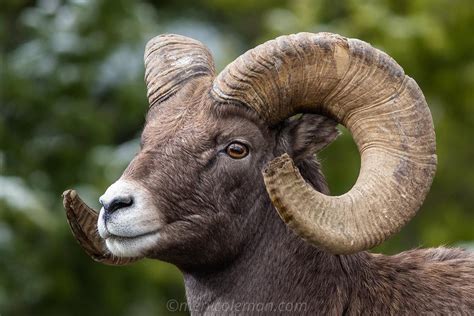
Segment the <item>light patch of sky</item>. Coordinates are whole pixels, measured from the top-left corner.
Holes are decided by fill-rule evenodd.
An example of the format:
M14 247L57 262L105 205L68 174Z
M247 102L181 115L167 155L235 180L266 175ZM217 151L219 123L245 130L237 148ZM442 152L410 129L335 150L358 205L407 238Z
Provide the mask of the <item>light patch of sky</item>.
M79 5L86 5L90 3L92 1L88 0L70 0L71 3Z
M0 176L0 186L3 190L0 190L0 199L2 199L9 205L15 208L20 209L36 209L40 204L39 200L35 196L33 192L27 187L22 179L18 177L14 177Z
M94 149L91 155L92 156L92 160L96 165L104 167L106 169L104 173L108 178L107 180L111 183L118 178L137 152L139 151L139 139L137 138L115 147L111 146L99 146Z
M215 27L198 21L178 19L163 27L164 33L172 33L187 36L200 41L209 48L214 58L216 65L216 69L221 69L236 56L229 56L229 52L236 52L235 48L239 46L239 40L235 37L220 33Z
M53 218L50 213L46 211L46 209L41 201L37 196L33 190L31 190L21 178L12 176L0 176L0 199L8 206L17 211L22 212L29 217L31 221L44 228L49 227L53 224Z
M289 30L296 30L298 23L298 19L292 11L284 9L272 9L266 17L265 22L266 28L275 32L283 34L289 33Z
M47 14L51 14L55 13L60 4L59 1L60 0L39 0L37 6L39 8L45 13Z
M106 87L114 86L137 80L143 80L141 77L143 70L143 53L141 49L136 47L132 47L131 45L123 44L118 47L107 59L100 67L98 71L97 84L97 89L100 90L108 88Z
M98 166L104 169L105 180L109 185L116 181L121 175L124 170L139 150L139 139L135 138L118 146L99 146L95 147L90 156L93 163ZM98 210L99 207L98 198L102 195L106 188L102 188L99 190L94 186L86 184L79 184L74 186L77 190L84 201L90 206Z
M21 74L25 78L33 76L46 76L50 74L54 71L56 64L56 59L50 55L47 54L44 43L39 40L33 40L20 46L12 56L9 62L12 68L17 74Z

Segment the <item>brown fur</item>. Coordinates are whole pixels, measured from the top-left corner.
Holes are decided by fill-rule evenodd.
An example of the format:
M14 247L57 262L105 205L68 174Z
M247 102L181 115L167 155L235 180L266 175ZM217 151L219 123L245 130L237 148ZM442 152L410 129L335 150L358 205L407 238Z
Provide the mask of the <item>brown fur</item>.
M329 193L319 165L312 155L334 140L338 134L335 122L318 115L306 115L275 126L266 126L251 110L235 105L213 104L208 94L211 79L203 76L185 85L177 94L149 111L142 137L142 148L125 172L123 177L141 181L153 195L155 207L168 224L162 229L160 242L147 256L173 263L184 272L189 310L194 314L249 314L260 313L272 315L278 313L315 315L368 314L410 315L431 314L474 314L474 254L458 249L418 249L391 256L376 255L365 252L346 256L332 255L306 243L285 226L273 208L265 189L261 171L270 160L287 151L296 163L305 179L321 192ZM225 154L225 146L235 139L244 142L250 147L250 155L240 160L234 160ZM280 303L290 303L287 312L277 309ZM270 304L271 310L259 309L253 304ZM224 313L222 309L224 303L232 307Z

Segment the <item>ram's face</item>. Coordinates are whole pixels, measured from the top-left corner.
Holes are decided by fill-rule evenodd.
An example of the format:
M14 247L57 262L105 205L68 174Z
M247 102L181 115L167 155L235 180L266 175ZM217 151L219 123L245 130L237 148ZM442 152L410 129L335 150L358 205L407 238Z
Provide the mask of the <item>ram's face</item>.
M142 147L119 180L109 187L101 199L102 206L98 223L99 232L109 250L116 256L151 256L177 263L185 253L188 259L208 263L216 257L225 258L238 251L240 241L248 231L246 218L265 191L261 174L262 165L267 161L268 151L272 144L270 134L259 123L256 118L234 109L213 109L211 104L204 98L200 88L192 85L182 90L172 102L162 104L150 110L142 136Z
M280 216L293 231L313 244L337 254L351 253L371 248L395 233L416 213L429 190L436 168L435 138L432 119L421 90L390 57L364 42L326 33L300 33L275 39L246 52L217 75L210 52L199 42L180 35L163 35L150 40L145 50L145 79L151 108L143 134L143 147L123 175L101 198L103 208L98 219L96 213L82 202L74 191L65 191L64 203L72 230L86 252L99 262L122 265L143 256L157 257L184 266L192 260L195 264L212 264L219 260L230 260L262 221L259 211L270 206L270 200ZM288 124L288 118L297 113L322 113L345 125L353 135L361 154L361 170L357 181L349 192L337 197L327 196L308 186L316 174L304 174L312 159L304 159L334 139L334 126L317 116ZM104 238L109 252L102 249ZM97 238L95 222L102 238ZM136 258L120 260L131 256Z

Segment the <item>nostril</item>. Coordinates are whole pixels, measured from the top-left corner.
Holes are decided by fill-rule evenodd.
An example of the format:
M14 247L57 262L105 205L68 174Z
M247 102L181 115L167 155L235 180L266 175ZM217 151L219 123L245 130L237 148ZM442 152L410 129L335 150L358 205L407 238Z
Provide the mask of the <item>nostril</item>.
M106 211L111 213L116 211L116 210L130 206L134 203L132 197L128 196L122 196L124 197L119 197L115 198L111 201L108 203L103 203L103 206Z

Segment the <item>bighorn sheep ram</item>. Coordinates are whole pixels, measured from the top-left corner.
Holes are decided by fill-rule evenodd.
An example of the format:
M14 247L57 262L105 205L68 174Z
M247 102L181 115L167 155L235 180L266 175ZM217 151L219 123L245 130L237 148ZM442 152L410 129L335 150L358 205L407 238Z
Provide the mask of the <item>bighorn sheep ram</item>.
M429 190L436 169L435 136L431 115L420 88L391 57L362 41L328 33L300 33L271 40L243 54L216 76L210 51L198 41L180 35L160 35L147 44L145 53L146 81L150 106L141 140L141 149L118 181L110 186L100 200L103 207L98 214L82 202L74 190L64 192L64 203L73 233L86 252L96 261L114 265L126 264L145 257L163 260L174 264L183 272L189 308L195 314L214 314L222 304L231 304L245 314L253 312L244 308L253 304L288 302L304 304L303 314L474 314L474 254L458 249L416 249L389 257L365 252L399 231L417 212ZM350 129L361 156L360 176L350 191L340 196L331 196L314 154L337 138L337 122Z

